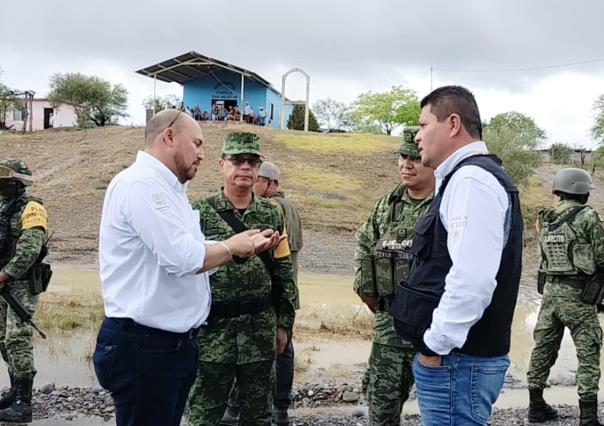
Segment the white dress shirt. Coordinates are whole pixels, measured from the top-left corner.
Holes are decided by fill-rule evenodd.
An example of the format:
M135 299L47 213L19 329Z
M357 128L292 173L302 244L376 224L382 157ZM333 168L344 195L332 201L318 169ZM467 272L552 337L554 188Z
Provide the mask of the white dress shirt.
M172 332L184 332L203 323L208 316L211 302L208 273L197 274L203 263L205 252L204 236L200 230L199 212L192 209L186 196L187 184L181 184L174 173L152 155L141 151L132 165L115 176L109 185L105 196L100 227L99 248L100 273L105 311L107 317L131 318L140 324Z
M424 335L424 342L433 351L441 355L448 354L453 348L461 348L465 343L469 330L482 316L484 311L489 305L497 283L496 279L506 238L504 230L510 202L507 192L494 176L478 166L463 166L453 175L444 191L439 211L441 222L448 233L447 246L452 263L451 269L445 278L445 289L438 306L434 311L431 325ZM462 147L446 159L435 171L437 193L443 180L461 160L472 155L488 153L485 142L479 141Z

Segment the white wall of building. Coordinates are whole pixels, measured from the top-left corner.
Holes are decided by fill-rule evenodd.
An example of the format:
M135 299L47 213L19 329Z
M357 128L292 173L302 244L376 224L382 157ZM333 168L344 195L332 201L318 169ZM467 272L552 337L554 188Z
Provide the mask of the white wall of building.
M60 106L54 109L53 116L51 120L52 127L75 127L77 124L77 116L74 107L69 104L61 104ZM35 131L44 129L44 108L52 108L52 105L50 101L45 99L34 99L32 105L33 110L32 114L33 118L33 130ZM14 124L13 130L23 131L23 120L15 120L19 114L15 117L14 112L9 110L6 117L6 126L9 127ZM27 123L27 130L29 130L29 123Z

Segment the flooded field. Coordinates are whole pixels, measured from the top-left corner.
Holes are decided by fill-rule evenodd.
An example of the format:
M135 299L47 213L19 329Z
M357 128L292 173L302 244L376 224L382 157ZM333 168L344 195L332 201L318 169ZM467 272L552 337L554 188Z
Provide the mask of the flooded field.
M300 277L300 288L302 307L298 315L299 330L295 333L295 344L298 370L296 381L300 383L329 378L345 379L348 375L361 370L369 355L371 341L362 337L367 330L357 330L349 324L359 324L359 328L371 326L371 315L351 290L352 277L302 273ZM52 381L58 386L97 386L91 363L91 359L98 323L69 332L52 333L46 341L36 338L35 351L37 371L36 387ZM511 355L512 362L510 373L521 383L525 383L525 377L533 344L532 331L536 321L540 300L535 291L529 287L522 287L514 319ZM101 303L98 273L94 267L89 268L58 266L49 293L42 296L65 302L65 309L69 309L69 298L88 296ZM553 384L563 386L547 390L553 401L575 403L576 393L573 386L577 362L571 338L566 333L557 362L550 377ZM526 391L509 389L503 394L498 406L505 407L522 406L526 404ZM0 388L8 383L5 369L0 368ZM409 413L415 409L410 404ZM339 334L338 329L348 330Z

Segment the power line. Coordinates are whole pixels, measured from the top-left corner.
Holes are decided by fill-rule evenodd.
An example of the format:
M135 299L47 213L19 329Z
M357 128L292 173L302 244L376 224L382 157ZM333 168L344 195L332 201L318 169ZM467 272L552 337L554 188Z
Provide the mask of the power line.
M430 68L437 71L448 72L471 73L489 73L512 72L517 72L538 70L558 68L574 66L600 62L604 62L604 58L597 59L593 59L581 61L559 64L547 65L531 67L515 68L504 69L482 70L474 69L476 70L462 69L452 69L446 68L432 67Z

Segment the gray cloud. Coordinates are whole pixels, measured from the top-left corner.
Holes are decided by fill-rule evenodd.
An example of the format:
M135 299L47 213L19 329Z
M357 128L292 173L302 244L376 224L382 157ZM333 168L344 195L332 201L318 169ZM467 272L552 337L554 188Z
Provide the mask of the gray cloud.
M0 28L0 63L6 78L18 82L19 86L45 91L49 75L58 71L85 71L119 79L136 90L150 84L148 79L134 75L135 70L192 50L253 70L279 86L279 74L294 66L301 67L312 75L316 87L322 87L321 81L338 82L361 88L381 88L403 83L419 75L427 79L432 65L436 85L455 82L474 88L524 93L537 82L569 70L579 75L600 75L604 70L604 61L565 68L556 68L517 72L458 72L445 70L491 71L566 63L604 57L601 41L604 37L601 19L604 14L604 2L592 0L571 3L560 0L519 0L479 2L471 0L410 2L397 0L377 0L370 2L354 2L339 0L213 2L193 0L149 0L145 2L106 0L101 2L22 0L14 11L13 19L4 19ZM324 83L322 92L312 95L331 96ZM346 88L335 87L335 93L345 93Z

